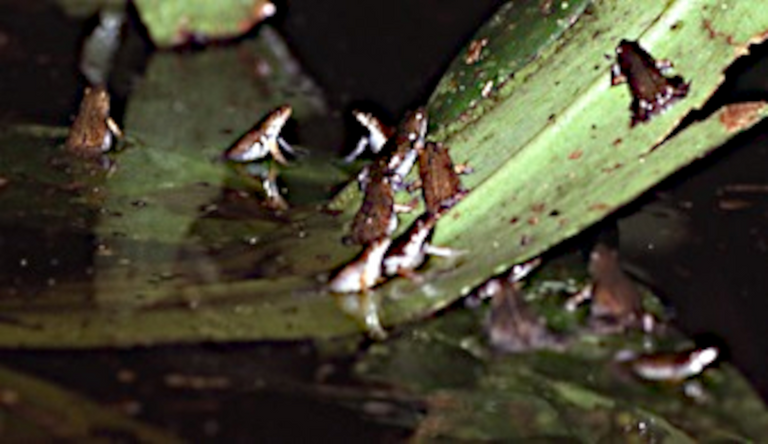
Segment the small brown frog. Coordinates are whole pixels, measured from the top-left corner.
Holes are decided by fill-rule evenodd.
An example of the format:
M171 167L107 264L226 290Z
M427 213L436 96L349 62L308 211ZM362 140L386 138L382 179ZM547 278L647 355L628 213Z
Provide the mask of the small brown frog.
M419 280L414 271L424 263L427 255L446 257L452 257L462 254L462 252L448 248L435 246L428 243L428 239L432 232L439 216L428 213L424 213L413 222L406 232L396 239L385 255L383 264L384 268L384 274L389 277L398 275L415 280Z
M86 87L83 95L78 114L70 129L65 145L68 152L83 158L95 158L110 150L114 141L114 137L122 138L122 131L110 116L110 97L105 87L101 86Z
M390 139L394 144L390 151L386 151L388 160L387 166L392 177L392 181L397 190L402 188L405 176L409 173L416 161L418 151L424 146L428 122L428 117L425 108L420 108L407 114L399 126L396 135L394 139Z
M282 129L292 114L292 107L288 105L283 105L272 111L261 121L225 151L224 158L236 162L253 162L270 155L278 162L284 165L288 164L280 149L281 147L291 154L295 154L294 149L279 135Z
M354 150L344 158L344 163L351 163L362 154L367 147L370 147L370 151L375 154L379 153L385 145L387 141L394 133L393 129L385 125L376 117L371 113L367 113L354 109L353 114L357 121L366 128L368 134L360 139Z
M634 325L639 321L642 315L642 297L636 285L621 268L618 251L610 248L603 244L597 244L590 255L588 270L593 282L591 309L592 316L598 318L611 318L627 325Z
M417 159L418 150L424 146L427 128L427 113L422 107L415 111L408 113L398 127L395 137L390 137L382 149L382 155L370 166L363 168L357 178L361 190L365 191L366 186L376 174L388 177L394 192L405 188L404 177L409 173Z
M671 62L664 60L657 61L636 42L622 40L616 49L617 62L612 68L612 86L627 81L633 99L630 108L632 112L631 126L647 121L655 115L661 113L676 101L682 99L687 95L690 84L685 82L681 76L666 77L663 73L671 67Z
M576 306L587 300L591 300L590 315L595 327L606 332L641 327L646 321L642 308L642 296L636 285L622 269L620 264L618 251L600 243L595 246L590 254L588 270L592 283L565 303L568 310L574 310Z
M563 348L565 344L564 340L550 331L543 320L534 314L523 300L523 296L517 284L504 278L492 278L480 288L480 298L491 297L491 304L487 324L487 332L490 344L496 349L503 352L514 353L540 349L550 349L559 350Z
M389 177L382 175L376 170L368 182L362 204L353 220L350 239L353 243L365 245L384 237L388 237L397 229L398 221L395 211L394 194Z
M376 285L381 280L382 274L382 264L383 258L392 241L390 237L383 237L368 244L362 252L354 259L345 265L334 274L333 274L328 283L328 287L331 292L338 293L356 293L365 292Z
M440 144L431 142L427 142L423 149L419 150L418 160L420 178L423 196L427 211L432 214L440 214L457 203L466 193L462 186L459 176L447 149Z
M690 349L681 352L669 353L661 353L639 354L629 351L625 351L617 355L615 360L628 368L638 377L644 380L669 383L678 383L698 375L719 357L719 349L711 345L710 347Z

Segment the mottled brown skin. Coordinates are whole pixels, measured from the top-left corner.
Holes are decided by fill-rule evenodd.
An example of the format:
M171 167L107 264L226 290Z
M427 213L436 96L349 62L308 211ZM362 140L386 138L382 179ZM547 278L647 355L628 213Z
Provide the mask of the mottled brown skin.
M660 69L667 63L657 61L636 42L622 40L616 49L617 63L613 70L612 83L615 85L627 80L633 99L631 105L632 116L631 125L648 121L653 116L662 112L674 102L685 97L689 89L689 84L680 76L666 77Z
M637 326L642 316L642 297L636 285L621 268L619 260L618 251L610 248L603 244L597 244L590 255L588 270L593 282L591 309L591 314L594 318L607 321L628 327Z
M546 326L529 308L522 299L522 295L515 284L503 279L498 278L486 284L486 288L492 287L491 308L487 325L489 341L493 347L501 351L513 353L539 349L560 349L563 344L559 337L555 336Z
M650 354L642 354L623 362L630 368L634 374L643 379L653 381L661 381L669 383L679 383L689 378L699 375L703 370L717 359L719 351L715 346L699 349L699 348L670 353L659 352Z
M292 107L289 105L283 105L270 112L267 116L239 139L229 148L224 152L224 158L237 162L248 162L255 161L270 155L280 164L287 165L288 163L280 150L278 142L280 132L292 113Z
M422 187L422 192L427 211L431 214L439 214L454 205L464 194L460 179L447 149L440 144L429 142L419 152L419 171Z
M365 190L363 203L354 218L352 225L351 241L357 244L366 245L372 242L391 235L390 226L394 213L394 193L389 178L381 172L381 168L374 165Z
M388 175L398 176L396 181L401 180L408 172L401 166L408 161L408 157L414 150L418 150L423 146L427 128L427 114L425 108L420 108L408 113L399 125L394 138L390 138L382 150L387 158Z
M408 229L393 242L386 255L384 261L385 275L390 276L398 275L412 279L416 279L415 269L419 267L424 263L427 253L423 250L431 233L435 226L439 216L424 213L414 221Z
M98 157L111 148L113 140L113 133L110 127L110 96L103 86L85 88L78 114L70 129L65 144L67 151L80 157L91 158Z

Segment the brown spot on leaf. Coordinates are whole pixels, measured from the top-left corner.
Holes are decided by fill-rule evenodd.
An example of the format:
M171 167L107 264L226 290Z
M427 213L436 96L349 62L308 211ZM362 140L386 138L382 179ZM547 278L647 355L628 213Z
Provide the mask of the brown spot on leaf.
M623 164L619 162L618 162L613 165L606 167L605 167L600 170L605 173L609 173L614 171L617 170L623 166Z
M720 120L728 132L737 132L754 124L760 117L761 112L766 107L766 102L748 102L729 105L725 106L720 116Z
M589 210L594 211L606 211L610 209L610 205L603 203L595 203L589 207Z
M708 33L709 37L712 39L718 38L722 38L730 45L735 45L734 39L732 35L720 32L716 30L710 20L705 19L703 22L703 26Z
M571 160L576 160L582 157L583 153L583 150L578 149L574 151L567 157Z
M538 224L539 220L540 219L536 216L531 216L527 221L529 225L534 226Z
M620 145L623 141L621 138L616 138L612 143L613 146L616 147Z
M545 208L545 204L543 203L536 203L538 204L534 204L531 206L531 210L534 212L539 213L543 212Z

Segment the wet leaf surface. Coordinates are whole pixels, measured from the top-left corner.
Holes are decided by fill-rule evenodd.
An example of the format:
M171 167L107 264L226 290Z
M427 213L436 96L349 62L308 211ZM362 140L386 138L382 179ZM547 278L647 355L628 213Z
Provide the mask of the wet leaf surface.
M768 417L761 402L751 391L747 382L728 364L705 371L698 379L706 395L698 400L685 396L681 385L645 383L635 378L612 359L619 349L642 348L643 339L638 335L616 337L573 334L577 339L565 352L531 351L514 354L501 354L488 347L479 327L487 316L487 306L476 310L452 310L439 318L408 329L392 340L372 346L355 366L357 376L367 383L382 387L377 403L396 404L407 398L421 409L411 411L409 424L414 430L413 439L420 442L445 439L490 441L529 440L576 442L642 442L659 440L677 442L716 442L720 440L748 441L758 440L768 432ZM654 339L661 347L678 347L687 343L678 333L671 331ZM542 298L531 303L539 307Z

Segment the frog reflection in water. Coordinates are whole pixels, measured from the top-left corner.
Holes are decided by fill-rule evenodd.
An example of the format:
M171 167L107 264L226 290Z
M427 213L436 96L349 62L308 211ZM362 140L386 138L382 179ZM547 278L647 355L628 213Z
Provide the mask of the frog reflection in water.
M674 102L683 98L687 95L690 86L679 76L666 77L663 73L671 67L671 62L664 60L657 61L636 42L622 40L616 49L617 62L612 68L612 85L616 85L624 82L628 83L632 97L631 109L632 113L631 126L648 121L651 117L664 111Z
M588 270L592 283L566 303L566 308L572 311L583 301L591 299L590 314L594 328L598 330L608 332L640 327L647 329L653 328L647 323L651 317L643 314L642 305L642 296L637 286L621 268L618 251L600 243L595 246L590 254Z
M554 334L548 329L545 321L534 313L526 304L517 283L512 281L511 278L492 278L479 289L479 298L491 298L491 305L486 325L489 341L492 347L500 351L512 353L541 349L549 349L562 350L565 345L564 339Z
M80 106L78 114L70 129L65 145L68 152L83 158L95 158L110 150L114 141L114 137L122 138L122 131L110 116L110 96L104 86L96 86L86 88Z

